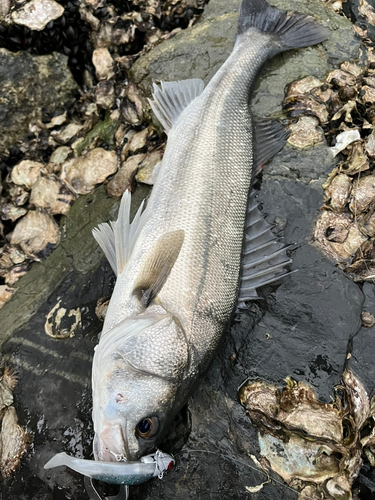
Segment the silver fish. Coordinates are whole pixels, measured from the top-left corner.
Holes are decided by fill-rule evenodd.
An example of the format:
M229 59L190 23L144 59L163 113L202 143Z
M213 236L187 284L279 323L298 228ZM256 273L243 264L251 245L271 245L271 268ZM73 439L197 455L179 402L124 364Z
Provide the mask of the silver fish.
M263 163L282 148L287 135L280 124L254 125L249 108L249 98L259 73L267 59L284 50L316 44L327 38L330 32L303 15L284 12L270 6L263 0L244 0L240 8L238 35L233 52L205 89L202 81L197 79L165 83L155 89L151 106L168 134L168 143L152 193L143 212L142 206L130 225L130 193L124 193L117 221L102 225L93 233L118 276L109 306L100 340L95 352L92 376L93 394L94 450L95 461L136 460L154 449L176 414L191 394L199 377L208 367L237 303L254 297L258 286L274 281L285 273L285 265L289 262L282 247L274 238L249 192L255 175Z

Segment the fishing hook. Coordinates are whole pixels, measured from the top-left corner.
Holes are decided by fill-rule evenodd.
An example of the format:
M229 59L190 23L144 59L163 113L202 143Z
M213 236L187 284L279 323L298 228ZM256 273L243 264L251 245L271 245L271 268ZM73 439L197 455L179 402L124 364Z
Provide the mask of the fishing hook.
M119 493L115 496L103 497L99 494L94 485L91 477L84 476L84 484L85 488L90 500L129 500L129 485L120 485Z

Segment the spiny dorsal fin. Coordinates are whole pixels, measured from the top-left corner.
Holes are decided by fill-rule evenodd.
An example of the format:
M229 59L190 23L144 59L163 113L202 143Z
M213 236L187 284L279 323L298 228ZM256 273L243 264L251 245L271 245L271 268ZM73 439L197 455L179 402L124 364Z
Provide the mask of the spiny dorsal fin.
M133 292L134 295L138 296L143 306L147 307L153 299L160 291L164 285L179 255L184 239L185 232L182 230L177 230L165 234L158 239L154 247L146 258L137 279Z
M116 275L120 275L129 260L139 233L144 224L146 217L145 212L142 213L144 201L141 204L131 224L130 222L131 194L127 191L123 194L117 220L109 223L104 223L93 229L93 235L106 256L112 268Z
M258 175L261 170L262 166L284 147L291 132L285 128L282 124L276 121L266 121L264 122L254 122L254 176Z
M150 105L154 113L164 128L167 134L173 126L185 108L201 94L204 88L204 82L200 79L190 79L186 80L173 82L161 82L161 89L155 84L153 84L153 100L149 100Z
M238 308L243 308L243 301L252 300L258 297L256 290L257 288L276 281L287 274L286 266L292 262L286 255L287 246L286 248L271 231L272 227L265 219L254 198L257 191L253 191L250 196L248 208L248 214L245 232L245 239L241 280L238 301Z

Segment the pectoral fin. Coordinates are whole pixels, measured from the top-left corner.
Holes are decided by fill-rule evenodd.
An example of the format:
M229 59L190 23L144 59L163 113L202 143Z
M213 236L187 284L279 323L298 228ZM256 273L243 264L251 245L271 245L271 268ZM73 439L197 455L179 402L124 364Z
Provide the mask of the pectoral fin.
M155 246L147 257L138 276L136 284L133 291L134 295L138 296L143 306L147 308L151 302L158 294L164 285L179 255L184 239L185 234L183 230L177 230L165 234L158 239Z

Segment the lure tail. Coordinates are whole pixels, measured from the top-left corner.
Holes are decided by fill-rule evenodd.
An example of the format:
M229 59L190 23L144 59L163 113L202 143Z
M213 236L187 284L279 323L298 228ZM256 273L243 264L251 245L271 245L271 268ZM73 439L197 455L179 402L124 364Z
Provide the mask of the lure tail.
M289 12L283 11L271 6L264 0L243 0L239 13L238 36L241 37L245 32L251 28L255 28L270 35L274 35L277 48L275 46L275 53L294 48L305 47L317 44L327 39L330 35L330 30L315 22L313 18L294 12Z

